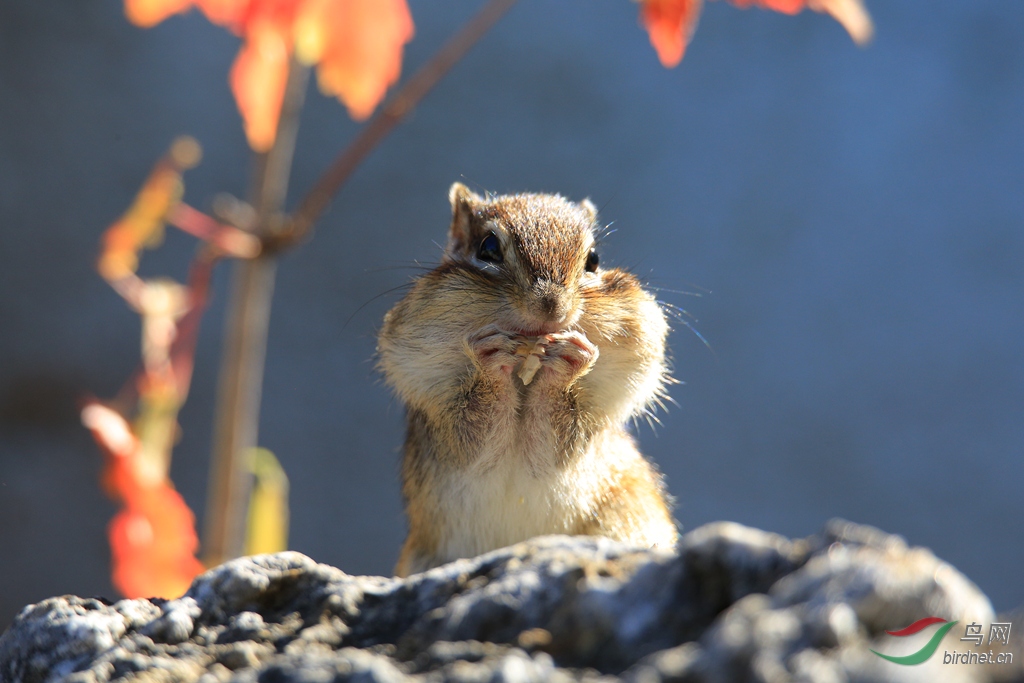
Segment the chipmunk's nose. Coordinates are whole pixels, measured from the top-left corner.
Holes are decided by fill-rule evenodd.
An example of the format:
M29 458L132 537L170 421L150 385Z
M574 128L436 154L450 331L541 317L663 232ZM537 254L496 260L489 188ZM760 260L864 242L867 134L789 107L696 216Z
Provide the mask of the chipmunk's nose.
M534 284L534 295L538 311L547 321L559 323L565 321L568 317L571 306L570 296L565 287L546 280L540 280Z

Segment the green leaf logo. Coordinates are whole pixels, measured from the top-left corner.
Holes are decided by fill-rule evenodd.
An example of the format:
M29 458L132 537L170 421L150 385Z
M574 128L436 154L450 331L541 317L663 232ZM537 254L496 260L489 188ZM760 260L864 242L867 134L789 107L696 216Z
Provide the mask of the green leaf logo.
M958 621L952 621L944 624L920 650L905 656L893 656L870 650L876 655L891 662L902 665L918 665L929 659L937 649L941 640ZM917 621L903 629L896 631L886 631L891 635L901 637L914 634L933 624L945 622L945 620L937 617L928 617Z

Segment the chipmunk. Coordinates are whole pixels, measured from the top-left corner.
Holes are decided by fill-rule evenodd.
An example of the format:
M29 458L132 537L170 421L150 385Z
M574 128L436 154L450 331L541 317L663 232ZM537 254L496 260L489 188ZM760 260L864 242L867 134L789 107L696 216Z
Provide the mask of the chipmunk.
M402 476L409 530L395 572L400 577L545 534L598 535L648 547L673 547L678 536L660 474L638 451L624 424L662 396L668 375L665 358L666 318L654 297L623 269L601 269L595 246L597 210L588 199L576 204L557 195L523 194L482 198L458 182L449 190L453 216L441 265L416 280L407 295L386 314L378 341L379 366L408 412Z

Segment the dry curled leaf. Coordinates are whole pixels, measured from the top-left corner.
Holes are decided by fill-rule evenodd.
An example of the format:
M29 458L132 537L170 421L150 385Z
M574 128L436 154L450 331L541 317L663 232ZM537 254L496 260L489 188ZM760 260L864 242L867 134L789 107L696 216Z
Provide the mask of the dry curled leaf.
M167 155L157 163L135 198L131 206L122 217L107 229L103 236L103 249L99 259L98 268L102 276L111 283L133 275L138 267L139 254L143 249L155 247L162 241L164 226L168 216L179 204L184 190L182 172L196 165L201 157L201 149L194 139L182 136L173 143Z

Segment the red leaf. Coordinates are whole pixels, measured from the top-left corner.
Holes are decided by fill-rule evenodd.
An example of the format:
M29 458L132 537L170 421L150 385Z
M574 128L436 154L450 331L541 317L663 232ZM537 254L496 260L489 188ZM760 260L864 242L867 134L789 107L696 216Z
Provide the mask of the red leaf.
M224 26L243 37L244 45L231 69L230 84L240 110L250 147L265 152L273 143L287 79L289 58L298 43L299 55L308 66L317 65L321 90L340 99L355 119L367 118L400 74L404 44L413 36L413 23L405 0L125 0L126 14L137 25L151 26L174 14L196 6L214 23Z
M688 42L695 30L701 9L701 0L644 0L641 7L641 22L646 30L662 64L668 68L676 66L682 59Z
M731 0L732 3L739 7L744 9L755 6L792 15L796 14L806 8L807 4L807 0Z
M400 75L404 44L412 38L414 31L413 23L405 0L306 0L295 24L299 56L306 64L318 63L318 84L324 93L336 96L345 104L354 119L366 119Z
M246 42L232 66L230 77L231 88L242 116L249 145L257 151L267 151L272 145L276 136L277 125L287 83L289 52L287 36L281 32L279 27L267 22L259 22L250 26L246 33Z
M171 15L185 11L192 5L192 0L125 0L125 13L129 20L136 25L144 27L150 27L162 21Z
M195 521L193 513L163 474L147 467L139 452L139 442L128 423L120 414L97 402L91 402L82 410L82 421L90 430L107 457L103 477L104 488L111 497L121 501L124 507L111 521L108 531L112 552L112 583L127 598L148 597L176 598L185 592L193 578L205 569L195 556L199 543L194 527Z
M663 65L667 67L673 67L678 64L695 29L701 8L701 0L641 0L640 19ZM873 27L870 17L864 8L861 0L730 0L735 5L743 9L755 6L791 15L797 14L805 9L830 14L846 29L856 43L863 44L872 39Z
M195 517L179 494L165 483L159 486L136 491L131 504L122 509L111 521L108 531L112 552L112 581L116 589L127 598L150 597L175 598L181 596L188 588L193 578L203 571L205 567L194 557L199 543L194 529Z

